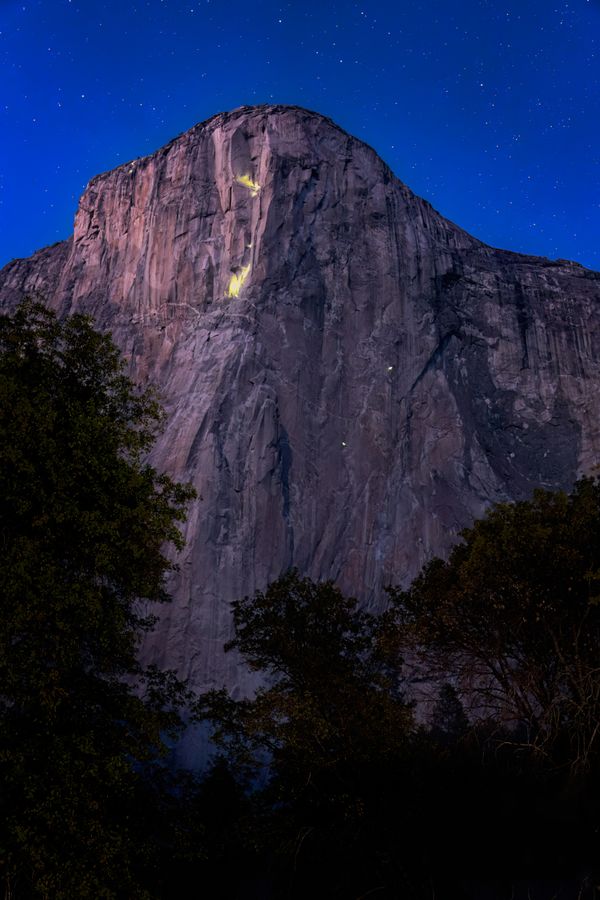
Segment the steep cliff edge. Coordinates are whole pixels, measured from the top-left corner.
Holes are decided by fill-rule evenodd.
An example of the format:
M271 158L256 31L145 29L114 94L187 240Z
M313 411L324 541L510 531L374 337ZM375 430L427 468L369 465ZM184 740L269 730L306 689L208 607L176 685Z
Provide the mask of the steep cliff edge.
M535 486L567 486L598 462L600 448L600 275L573 263L550 261L489 248L446 220L399 182L372 150L317 114L293 107L242 108L200 124L155 153L91 180L79 204L73 239L7 265L0 273L0 303L8 308L25 293L38 292L59 312L85 311L112 334L129 361L132 378L158 384L168 413L168 427L152 453L155 466L194 484L199 492L186 526L187 545L174 589L175 598L145 653L189 676L196 687L240 679L234 661L221 653L230 628L229 601L263 586L291 565L316 578L334 577L342 587L377 605L383 584L412 577L426 558L446 551L458 532L494 500L526 497Z

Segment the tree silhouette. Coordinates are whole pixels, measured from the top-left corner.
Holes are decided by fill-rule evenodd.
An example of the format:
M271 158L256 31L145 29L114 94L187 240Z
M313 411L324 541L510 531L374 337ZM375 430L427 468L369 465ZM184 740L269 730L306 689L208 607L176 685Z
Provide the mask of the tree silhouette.
M76 897L146 896L132 873L132 859L146 850L136 845L130 815L144 766L165 751L163 736L180 728L177 706L184 689L173 677L142 666L135 655L140 635L153 626L153 618L143 613L140 600L166 602L165 577L174 565L165 554L165 545L183 546L178 526L193 491L158 473L144 461L161 421L161 410L152 392L139 392L123 373L123 364L111 339L96 332L87 318L76 315L61 322L39 303L24 301L13 315L0 316L0 585L0 867L7 896L19 885L19 896Z

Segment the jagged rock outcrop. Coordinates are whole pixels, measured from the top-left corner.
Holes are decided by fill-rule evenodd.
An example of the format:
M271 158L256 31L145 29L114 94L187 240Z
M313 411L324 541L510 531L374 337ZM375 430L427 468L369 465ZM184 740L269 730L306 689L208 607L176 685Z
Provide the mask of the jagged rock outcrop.
M72 239L6 266L0 274L0 300L6 308L26 293L39 292L58 312L85 311L112 334L129 361L133 378L158 384L168 413L168 427L151 455L154 465L196 485L199 496L190 511L174 600L145 653L189 676L196 687L240 680L235 661L221 653L230 628L229 601L264 586L291 565L316 578L332 578L370 604L380 604L382 584L409 579L429 556L446 552L458 532L494 500L525 497L537 486L567 486L598 462L600 442L600 275L573 263L524 256L486 246L440 216L399 181L371 149L320 116L296 107L243 108L200 124L155 153L92 179L80 202Z

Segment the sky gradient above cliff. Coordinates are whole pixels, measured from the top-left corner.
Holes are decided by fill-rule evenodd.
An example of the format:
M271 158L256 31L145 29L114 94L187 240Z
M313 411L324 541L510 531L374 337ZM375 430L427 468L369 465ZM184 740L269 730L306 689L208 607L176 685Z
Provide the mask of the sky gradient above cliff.
M509 0L503 4L490 0L391 2L240 2L236 0L150 0L130 3L75 0L0 0L0 264L70 235L78 197L91 176L156 149L182 131L217 112L255 103L292 103L329 115L349 132L371 144L406 184L449 218L485 242L523 252L574 259L600 270L600 0Z

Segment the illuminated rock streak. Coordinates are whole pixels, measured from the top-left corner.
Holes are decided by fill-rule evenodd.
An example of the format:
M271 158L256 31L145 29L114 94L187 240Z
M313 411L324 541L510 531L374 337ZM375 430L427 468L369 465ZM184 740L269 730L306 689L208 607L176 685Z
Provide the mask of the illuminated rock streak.
M248 264L243 266L236 272L232 273L225 296L228 298L237 298L249 274L251 266ZM241 185L249 189L252 197L255 198L260 190L260 186L257 182L253 181L249 174L235 176L235 181ZM246 249L252 249L252 242L246 244Z
M241 268L242 269L237 273L233 273L230 280L226 295L229 298L237 298L242 287L250 271L250 266L249 264Z
M256 197L260 189L260 185L256 182L252 180L249 174L236 176L236 182L242 185L250 190L252 197Z

